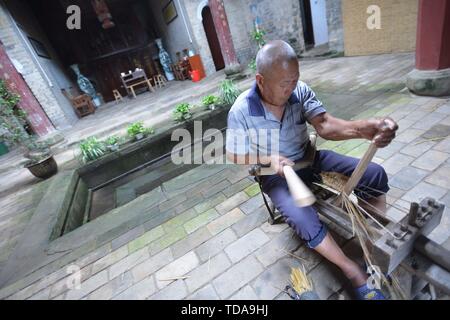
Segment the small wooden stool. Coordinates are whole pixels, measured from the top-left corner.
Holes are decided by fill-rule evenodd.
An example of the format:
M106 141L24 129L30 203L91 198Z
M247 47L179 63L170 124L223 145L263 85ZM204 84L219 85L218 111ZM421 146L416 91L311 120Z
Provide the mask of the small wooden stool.
M153 78L155 85L155 86L160 88L166 85L167 80L166 79L163 75L159 74L157 76L156 74Z
M118 103L124 100L123 99L123 98L119 91L116 88L115 90L114 88L113 93L116 103Z

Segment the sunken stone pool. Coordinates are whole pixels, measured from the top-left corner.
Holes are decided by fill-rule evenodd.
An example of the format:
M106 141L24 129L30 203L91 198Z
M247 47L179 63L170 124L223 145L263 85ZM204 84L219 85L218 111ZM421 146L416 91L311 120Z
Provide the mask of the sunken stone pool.
M184 195L185 189L203 185L212 177L226 168L228 164L208 165L200 166L202 162L192 161L198 164L173 164L171 157L174 147L180 147L180 140L171 141L172 132L176 129L186 129L194 138L194 129L198 131L198 125L201 121L201 134L212 128L225 132L229 106L210 111L201 112L189 121L178 125L171 124L150 137L126 146L119 150L74 170L63 171L53 178L44 196L35 210L32 217L0 275L0 286L4 286L30 274L37 275L41 269L46 272L52 269L56 270L63 265L142 224L147 231L156 227L183 212L175 209L177 205L199 203L204 200ZM212 142L196 142L192 149L203 148ZM225 149L222 143L219 148Z
M223 108L212 112L208 112L188 122L174 127L159 134L134 143L118 151L86 165L73 172L73 181L64 192L72 198L66 212L61 212L53 233L53 238L63 235L117 208L121 207L143 195L147 195L149 201L148 206L164 200L164 193L170 194L183 187L183 181L178 181L176 185L165 183L197 167L202 163L193 158L195 148L203 149L211 142L205 141L193 142L194 130L196 135L201 134L210 129L217 129L224 133L226 126L226 119L229 108ZM176 129L187 129L192 137L192 141L185 146L192 149L191 161L183 164L174 164L171 158L172 151L181 144L179 140L171 141L172 132ZM221 169L222 165L213 165L208 171L215 173ZM206 177L196 177L199 181ZM184 179L190 183L194 181ZM221 145L223 151L225 146Z

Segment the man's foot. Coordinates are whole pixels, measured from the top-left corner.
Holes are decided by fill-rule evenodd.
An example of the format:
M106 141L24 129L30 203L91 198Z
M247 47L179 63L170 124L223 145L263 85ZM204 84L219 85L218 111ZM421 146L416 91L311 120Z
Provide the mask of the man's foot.
M366 263L364 262L361 266L361 268L365 271L368 276L372 275L374 274L373 270L372 273L368 268ZM386 273L383 273L383 275L388 283L388 284L392 284L392 280L391 276Z
M368 288L367 284L364 284L364 285L355 289L355 293L358 300L387 300L381 291L382 290L376 289L372 289Z

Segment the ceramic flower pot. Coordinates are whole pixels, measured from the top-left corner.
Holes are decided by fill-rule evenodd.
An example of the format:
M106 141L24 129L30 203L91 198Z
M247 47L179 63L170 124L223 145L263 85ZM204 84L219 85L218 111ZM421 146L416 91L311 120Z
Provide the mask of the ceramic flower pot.
M52 176L57 173L58 169L57 164L52 155L48 157L36 163L34 162L33 162L26 165L25 166L34 176L42 179L46 179Z
M111 152L115 152L115 151L119 150L119 145L117 144L113 144L115 145L109 145L107 146L108 148Z
M144 138L144 134L143 133L139 133L135 135L135 140L140 140Z

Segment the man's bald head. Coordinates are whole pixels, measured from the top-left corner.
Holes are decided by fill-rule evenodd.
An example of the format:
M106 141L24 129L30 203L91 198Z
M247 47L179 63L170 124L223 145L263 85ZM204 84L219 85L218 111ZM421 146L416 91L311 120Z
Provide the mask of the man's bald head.
M256 71L263 76L266 76L272 72L277 68L287 69L291 63L298 63L297 56L293 48L289 44L284 41L280 40L269 41L264 47L262 47L259 51L256 58Z

